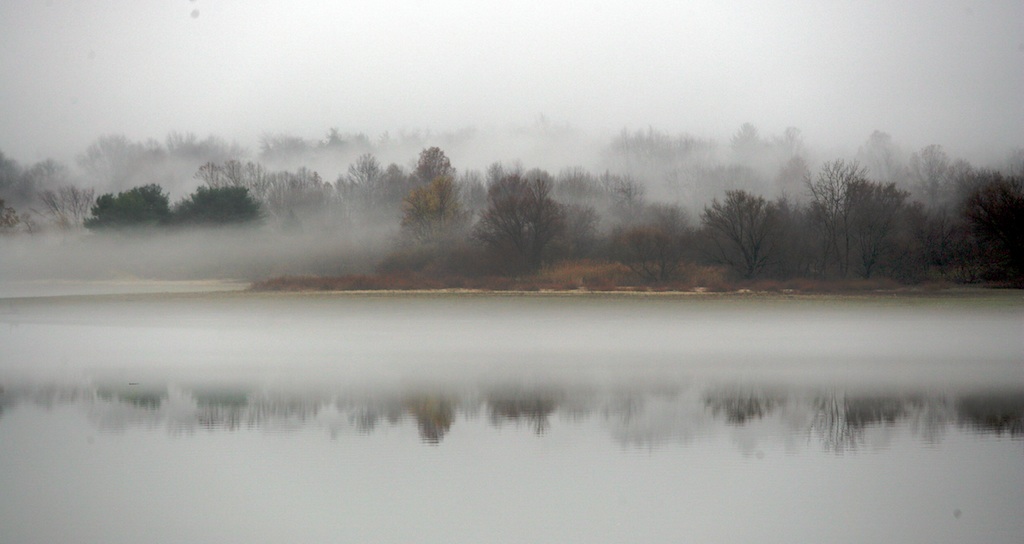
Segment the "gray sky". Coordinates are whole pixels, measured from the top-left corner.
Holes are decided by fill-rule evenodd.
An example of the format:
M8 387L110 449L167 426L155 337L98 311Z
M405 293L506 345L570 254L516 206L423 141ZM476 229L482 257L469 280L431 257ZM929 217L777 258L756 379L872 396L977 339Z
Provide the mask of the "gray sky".
M23 162L76 154L100 134L123 133L133 139L161 138L170 130L219 135L251 147L264 132L284 132L308 138L321 138L330 127L374 136L384 131L527 125L540 116L587 131L614 133L623 128L647 128L726 139L747 121L770 135L796 125L812 145L855 148L878 128L909 148L937 142L954 151L1003 153L1024 143L1024 2L1014 1L880 1L764 0L740 3L726 0L493 2L486 0L192 0L4 0L0 5L0 151Z

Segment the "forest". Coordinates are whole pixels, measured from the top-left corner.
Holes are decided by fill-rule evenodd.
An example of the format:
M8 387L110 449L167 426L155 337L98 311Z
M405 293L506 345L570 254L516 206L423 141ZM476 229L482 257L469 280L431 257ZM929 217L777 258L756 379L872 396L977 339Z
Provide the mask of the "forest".
M518 146L482 145L480 133L384 135L377 139L331 131L320 142L267 134L256 154L219 139L174 133L162 141L134 142L123 136L101 136L69 165L51 158L25 167L0 153L0 242L60 239L59 250L71 255L101 239L128 240L157 252L183 232L244 232L252 253L274 262L246 267L255 258L204 268L202 274L255 280L265 289L392 289L415 288L728 290L733 289L891 288L906 285L977 284L1020 287L1024 284L1024 148L1008 154L1002 163L976 166L934 144L908 153L885 132L875 131L852 156L832 156L807 146L798 128L763 137L755 126L746 123L726 142L654 131L624 131L592 148L576 145L568 129L552 127L521 137ZM230 261L232 237L208 236L206 251ZM123 257L114 273L142 276L152 273ZM479 159L492 151L498 157L518 152L517 160ZM452 159L466 155L467 167ZM523 155L542 165L523 164Z

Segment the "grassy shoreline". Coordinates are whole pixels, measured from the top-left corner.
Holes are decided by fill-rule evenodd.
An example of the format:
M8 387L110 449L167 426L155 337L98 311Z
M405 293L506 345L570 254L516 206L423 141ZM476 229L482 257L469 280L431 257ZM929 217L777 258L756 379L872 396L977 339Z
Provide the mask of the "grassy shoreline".
M175 282L138 279L114 282L74 282L71 286L59 282L55 288L47 282L38 282L34 289L28 291L0 292L0 300L10 302L21 299L128 300L163 298L186 300L262 297L381 297L385 298L418 297L436 298L519 297L531 298L653 300L736 301L803 300L848 301L886 300L895 302L932 300L943 301L1000 301L1015 306L1024 304L1024 290L977 285L966 286L953 284L907 286L861 283L852 288L845 284L818 283L808 288L792 288L775 283L741 284L729 288L707 289L666 285L650 286L622 286L600 289L563 287L547 285L504 283L489 287L483 285L454 287L446 286L405 284L400 287L346 283L338 284L331 277L279 277L257 282L212 280Z

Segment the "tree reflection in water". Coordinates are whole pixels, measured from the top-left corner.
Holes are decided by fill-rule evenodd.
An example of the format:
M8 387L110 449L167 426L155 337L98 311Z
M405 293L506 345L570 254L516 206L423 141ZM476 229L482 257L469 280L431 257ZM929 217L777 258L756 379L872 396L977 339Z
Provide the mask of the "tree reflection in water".
M429 388L394 391L319 388L316 393L287 392L241 387L181 387L173 385L32 385L0 384L0 418L17 405L26 404L48 409L63 405L82 405L92 422L103 430L122 431L133 426L164 427L173 434L182 432L293 427L324 427L334 436L347 428L358 434L371 434L382 425L399 426L413 420L423 443L439 445L461 419L470 419L482 409L490 426L525 423L537 436L550 432L555 416L563 425L581 425L596 417L610 431L613 438L626 444L649 446L675 441L686 443L725 427L743 428L770 422L790 435L815 437L825 450L839 453L859 450L870 444L868 429L900 429L927 442L939 442L951 427L978 434L1007 435L1016 440L1024 438L1024 390L934 394L912 393L875 393L840 389L801 389L718 386L658 388L606 389L566 385L499 387L484 385L455 394Z
M146 387L130 386L124 387L116 387L107 385L97 387L96 394L97 397L104 400L115 400L144 409L159 409L163 403L167 398L167 387L161 387L154 388Z
M1001 435L1005 433L1016 437L1024 436L1024 395L1017 393L998 392L985 395L976 394L963 396L957 399L958 424L984 432L991 432Z
M405 406L415 419L418 427L421 439L426 443L435 445L439 443L451 427L455 419L455 410L451 401L444 397L433 395L420 395L409 399L405 402Z
M536 390L506 389L493 391L488 395L486 400L492 425L500 427L505 420L517 423L521 421L528 423L537 435L542 435L549 427L549 417L559 406L559 393L554 390L541 388Z
M741 425L749 421L763 418L781 404L785 399L765 390L751 390L733 389L724 391L711 391L705 394L705 404L711 411L714 416L723 416L729 424L736 424Z

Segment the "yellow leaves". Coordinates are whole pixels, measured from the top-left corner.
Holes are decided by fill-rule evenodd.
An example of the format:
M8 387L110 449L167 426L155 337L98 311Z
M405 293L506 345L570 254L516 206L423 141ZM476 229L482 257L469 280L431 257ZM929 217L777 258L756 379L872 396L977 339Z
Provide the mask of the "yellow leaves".
M437 176L430 184L412 190L403 202L402 228L417 241L422 242L438 241L449 236L465 224L466 215L459 200L458 187L450 176Z

